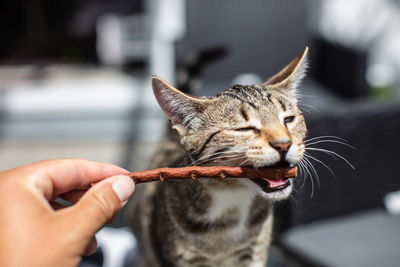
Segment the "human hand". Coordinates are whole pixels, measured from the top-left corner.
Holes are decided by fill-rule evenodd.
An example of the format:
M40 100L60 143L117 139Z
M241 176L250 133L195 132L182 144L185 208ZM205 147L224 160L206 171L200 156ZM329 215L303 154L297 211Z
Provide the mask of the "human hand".
M60 159L43 161L19 167L8 171L0 172L0 266L78 266L83 255L89 255L96 251L97 244L94 235L102 227L121 209L134 190L134 184L131 178L124 175L127 171L113 165L93 162L79 159ZM54 200L58 197L76 204L67 208ZM96 183L91 187L91 183Z

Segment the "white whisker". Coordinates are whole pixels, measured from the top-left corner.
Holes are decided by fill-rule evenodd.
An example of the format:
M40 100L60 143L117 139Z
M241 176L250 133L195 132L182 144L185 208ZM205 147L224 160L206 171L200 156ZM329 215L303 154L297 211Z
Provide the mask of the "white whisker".
M301 111L303 111L309 114L311 114L313 113L309 110L305 108L301 108Z
M310 166L306 159L304 158L303 157L304 161L306 167L307 165L306 169L307 167L308 172L310 175L309 175L311 183L311 193L310 198L312 198L314 193L314 183L310 170L309 171L308 167L310 167Z
M245 156L242 154L234 154L232 155L223 155L218 157L214 157L203 159L205 160L195 162L190 165L191 166L193 166L195 164L202 164L223 159L231 158L236 159L238 159Z
M247 158L248 159L246 159L239 164L239 166L242 166L246 163L251 161L251 160Z
M327 138L337 139L342 141L348 143L348 141L340 137L336 136L333 136L327 135L325 136L319 136L308 139L305 141L306 143L311 141L313 140Z
M300 107L303 106L308 107L317 112L318 114L323 115L323 113L319 110L313 106L309 104L301 103L297 105Z
M303 181L301 186L301 190L304 187L306 179L309 174L308 175L308 171L304 165L303 159L300 159L302 160L298 162L299 168L300 166L300 171L303 177Z
M325 149L317 148L316 148L306 148L306 150L317 151L327 153L327 154L332 155L338 157L344 161L354 170L356 169L348 160L339 154L335 152Z
M322 161L308 154L305 154L304 156L313 160L319 163L328 169L335 178L337 179L336 175L335 174L329 166Z
M307 146L314 145L320 143L336 143L341 144L350 148L357 150L357 148L346 143L341 141L335 140L317 140L319 141L310 142L312 143L307 143Z
M314 166L311 161L307 158L306 157L304 158L306 162L308 162L310 167L311 167L312 170L315 175L317 182L318 186L320 186L319 176Z
M226 154L245 153L243 152L245 151L235 150L230 150L228 151L217 152L215 153L205 155L202 157L198 159L190 164L191 165L197 164L204 160L209 159L217 155Z

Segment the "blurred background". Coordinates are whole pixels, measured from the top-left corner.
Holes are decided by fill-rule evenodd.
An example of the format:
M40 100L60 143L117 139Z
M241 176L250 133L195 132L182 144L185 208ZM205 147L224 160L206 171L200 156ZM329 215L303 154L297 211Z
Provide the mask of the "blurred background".
M300 89L300 106L306 117L309 130L308 169L295 182L296 191L290 200L276 205L276 231L268 266L397 266L400 261L400 193L400 176L396 170L400 147L400 0L253 0L243 1L201 0L57 0L2 0L0 7L0 170L46 158L75 157L118 164L130 170L144 170L166 127L165 119L152 94L150 82L151 74L157 74L178 88L196 95L211 95L236 83L251 84L266 80L302 52L307 44L310 48L308 76ZM85 261L103 262L103 266L120 266L133 259L134 238L119 227L127 226L127 216L122 212L113 227L98 234L103 253Z

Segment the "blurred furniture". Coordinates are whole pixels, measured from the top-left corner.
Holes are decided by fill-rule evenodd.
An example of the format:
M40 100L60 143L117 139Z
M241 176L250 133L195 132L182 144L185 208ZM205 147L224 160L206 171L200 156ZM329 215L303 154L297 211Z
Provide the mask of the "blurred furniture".
M330 42L320 37L315 37L310 40L310 44L312 48L310 52L311 70L311 74L315 80L325 85L337 95L351 99L367 96L368 91L368 86L366 82L367 56L367 51L364 49L358 49L345 47L341 45Z
M346 101L331 94L319 84L312 82L304 83L304 98L299 105L312 113L305 112L310 138L321 136L337 136L345 139L356 150L335 142L316 143L319 139L315 139L313 147L330 150L344 157L356 167L355 171L342 159L337 156L310 150L308 153L331 168L335 176L322 164L311 159L319 176L319 183L314 176L314 187L309 178L296 179L293 200L285 207L278 211L281 224L283 237L279 240L281 247L307 266L396 266L392 262L400 262L400 255L398 217L390 217L383 209L383 196L400 188L400 175L395 171L398 164L398 151L400 151L400 119L400 104L396 99L389 102L373 102L365 99L356 101ZM312 111L310 104L319 111ZM323 139L336 140L332 137L327 137Z
M400 259L400 241L399 234L400 216L392 216L382 209L372 209L367 211L357 213L350 215L328 220L323 220L313 223L293 228L283 235L281 241L287 249L303 259L303 262L307 262L307 266L368 267L374 267L378 266L393 267L398 266Z
M144 0L116 0L112 1L102 0L72 0L62 1L40 0L36 1L16 0L5 0L0 3L0 59L2 64L38 63L43 64L58 62L64 63L69 62L87 62L97 63L98 59L96 52L96 21L103 15L108 13L129 15L143 13Z
M220 47L225 47L229 54L222 60L214 64L206 69L202 78L201 94L206 95L215 94L230 86L235 76L244 73L254 73L266 80L287 64L304 49L307 43L306 18L306 0L299 1L293 0L284 1L274 0L267 1L259 0L244 1L234 0L228 2L221 0L186 0L186 35L177 42L176 49L177 63L181 64L191 54L205 48Z

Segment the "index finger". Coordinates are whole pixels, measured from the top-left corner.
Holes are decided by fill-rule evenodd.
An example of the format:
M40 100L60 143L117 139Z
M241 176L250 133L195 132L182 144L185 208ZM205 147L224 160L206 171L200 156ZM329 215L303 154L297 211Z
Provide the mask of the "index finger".
M91 184L115 175L128 173L129 172L115 165L90 161L82 159L53 159L51 160L46 160L19 167L11 171L31 178L35 185L46 197L49 200L61 194L77 189L84 189L89 188Z

